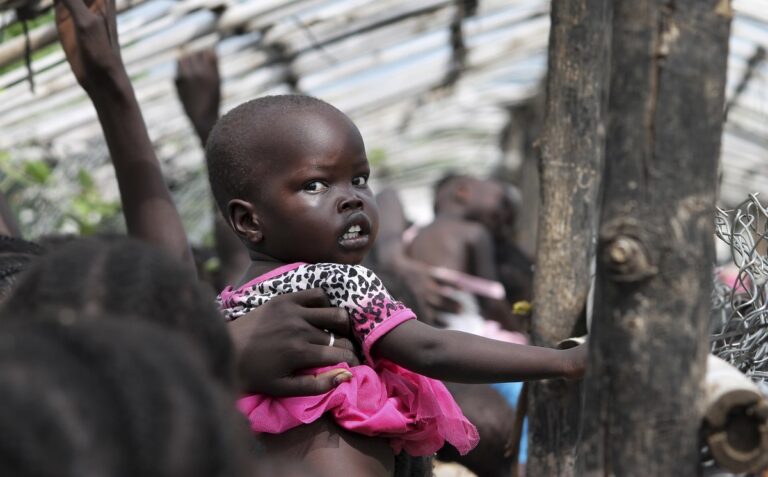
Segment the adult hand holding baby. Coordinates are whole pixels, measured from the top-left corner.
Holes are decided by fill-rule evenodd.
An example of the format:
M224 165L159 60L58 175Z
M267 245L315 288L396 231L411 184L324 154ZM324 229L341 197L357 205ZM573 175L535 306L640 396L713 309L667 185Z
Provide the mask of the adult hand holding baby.
M237 372L242 392L259 393L275 396L292 396L320 394L351 378L351 374L343 369L332 370L316 376L297 374L306 369L333 365L344 362L352 366L361 364L354 352L354 346L346 337L350 332L350 323L346 310L331 307L326 294L319 288L279 296L228 324L234 342L237 358ZM322 330L334 333L333 346L328 346L331 342L330 335Z

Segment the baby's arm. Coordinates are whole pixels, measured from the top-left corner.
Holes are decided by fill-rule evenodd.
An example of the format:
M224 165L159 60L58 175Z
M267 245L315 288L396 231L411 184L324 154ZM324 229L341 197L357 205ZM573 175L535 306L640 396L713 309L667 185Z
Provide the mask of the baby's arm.
M96 109L114 165L129 234L159 246L194 268L194 263L181 220L164 180L161 169L150 140L132 87L120 55L117 35L115 4L114 0L63 0L56 3L56 22L59 35L67 59L78 82L88 94Z
M533 346L519 345L488 339L462 332L437 329L416 320L411 320L401 324L379 339L372 350L374 356L390 360L412 371L437 379L454 382L475 383L521 381L560 377L579 378L583 376L586 364L587 348L583 345L567 350L558 350Z
M332 305L343 308L348 311L355 336L362 345L367 359L385 358L415 372L441 380L469 383L503 382L540 379L557 377L578 378L584 374L587 350L584 345L567 350L557 350L539 347L519 345L488 339L461 332L437 329L416 320L413 312L390 296L377 276L364 267L333 264L306 265L305 275L310 287L322 286Z

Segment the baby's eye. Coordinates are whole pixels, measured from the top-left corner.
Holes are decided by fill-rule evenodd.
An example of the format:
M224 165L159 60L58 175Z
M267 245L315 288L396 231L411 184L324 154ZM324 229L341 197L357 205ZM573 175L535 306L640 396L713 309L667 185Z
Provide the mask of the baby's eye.
M363 187L367 185L368 181L368 176L362 175L364 176L358 176L352 179L352 184L355 186L359 187Z
M324 192L328 189L328 185L321 181L313 181L308 183L304 186L303 190L311 194L316 194Z

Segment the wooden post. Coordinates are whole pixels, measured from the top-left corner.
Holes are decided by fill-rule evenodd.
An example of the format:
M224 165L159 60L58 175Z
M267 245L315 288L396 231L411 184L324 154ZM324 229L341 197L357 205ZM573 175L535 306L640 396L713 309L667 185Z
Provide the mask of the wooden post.
M527 256L534 257L536 249L536 237L538 218L539 192L538 151L534 151L534 143L540 137L544 111L544 95L543 91L524 103L508 110L508 121L500 133L501 165L494 173L494 177L500 177L517 187L521 194L521 202L524 206L520 207L515 222L515 235L517 244Z
M699 434L703 411L703 381L708 343L707 334L714 253L713 220L724 106L724 92L731 10L729 0L615 0L614 5L611 77L603 203L598 247L597 284L586 387L583 441L579 451L579 476L699 476L700 446Z
M552 4L545 120L540 145L541 154L540 171L541 186L536 264L534 279L534 313L532 321L533 344L551 346L575 333L584 333L583 315L590 287L590 270L594 251L604 146L604 126L609 68L611 2L607 0L554 0ZM546 381L531 384L529 411L530 423L529 456L526 474L536 476L575 476L575 446L578 441L581 405L579 384L560 381Z

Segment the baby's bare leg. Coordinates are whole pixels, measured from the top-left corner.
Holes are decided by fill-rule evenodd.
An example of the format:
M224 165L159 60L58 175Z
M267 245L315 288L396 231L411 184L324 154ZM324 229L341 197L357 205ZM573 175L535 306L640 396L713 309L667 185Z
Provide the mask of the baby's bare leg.
M337 426L331 418L325 416L312 424L299 427L278 435L262 434L261 439L268 454L289 461L301 460L310 468L323 477L355 476L366 477L389 477L393 475L394 457L391 449L385 439L368 437L347 431Z

